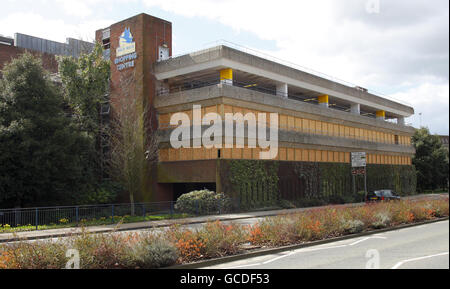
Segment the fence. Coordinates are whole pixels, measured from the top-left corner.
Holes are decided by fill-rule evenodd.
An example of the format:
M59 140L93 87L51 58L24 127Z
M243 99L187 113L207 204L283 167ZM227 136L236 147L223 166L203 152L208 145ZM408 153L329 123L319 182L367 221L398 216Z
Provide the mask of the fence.
M53 207L21 208L0 210L0 227L7 225L14 228L22 226L33 227L38 231L42 226L61 225L75 226L82 223L105 224L111 224L119 222L124 217L133 217L135 221L144 221L147 216L158 216L173 217L174 215L184 213L177 209L176 202L156 202L154 203L117 204ZM202 207L201 203L194 205L193 210L189 212L189 215L199 216L206 215L228 213L232 211L240 211L240 200L231 200L232 206L226 208L219 200L214 206L210 204L206 207Z

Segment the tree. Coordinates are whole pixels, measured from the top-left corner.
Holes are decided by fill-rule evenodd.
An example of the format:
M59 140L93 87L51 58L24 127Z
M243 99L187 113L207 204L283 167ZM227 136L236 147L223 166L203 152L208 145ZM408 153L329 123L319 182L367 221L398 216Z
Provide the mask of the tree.
M100 129L100 105L108 101L108 97L110 72L110 62L104 59L101 45L98 42L91 53L87 54L83 54L77 59L70 57L61 57L59 60L59 71L62 81L64 93L64 97L72 110L73 117L76 119L77 124L81 130L87 133L92 137L97 137Z
M431 135L428 129L422 127L416 131L412 139L413 144L416 150L416 154L413 159L413 163L417 171L417 186L419 191L430 190L428 189L434 190L438 188L447 188L449 172L449 162L448 153L442 145L439 137L435 135Z
M71 120L65 113L62 98L58 90L49 79L48 74L43 70L41 62L30 54L27 53L7 64L2 72L4 78L0 80L0 201L1 207L22 207L34 205L66 204L75 201L81 192L89 190L89 169L86 165L86 161L89 157L89 140L75 128Z
M78 130L84 133L90 140L90 151L94 157L91 161L93 169L95 168L98 179L101 179L102 171L102 159L104 156L101 147L101 139L102 135L106 134L109 128L102 124L100 113L101 105L108 102L109 83L110 73L110 66L109 62L103 58L103 48L98 42L91 53L83 54L77 59L70 57L61 57L59 60L59 73L61 77L65 101L69 105L74 123Z
M137 196L141 196L145 190L146 180L153 165L157 162L158 140L155 130L152 125L152 115L148 105L141 97L135 97L131 96L132 84L136 78L134 75L122 77L120 80L123 94L119 99L115 100L115 104L111 124L111 153L109 161L109 167L111 178L121 184L124 189L128 192L132 215L134 215L134 203Z

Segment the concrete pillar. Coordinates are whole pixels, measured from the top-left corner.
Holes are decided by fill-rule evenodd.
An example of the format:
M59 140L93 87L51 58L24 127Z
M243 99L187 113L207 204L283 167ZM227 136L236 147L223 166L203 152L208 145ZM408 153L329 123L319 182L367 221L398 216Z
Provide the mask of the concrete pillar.
M327 95L322 95L318 97L319 105L325 107L329 108L329 96Z
M401 116L397 118L397 124L402 125L404 126L405 124L405 117Z
M170 93L170 88L169 84L162 81L157 81L156 84L157 94L160 95L165 95Z
M360 104L352 104L351 107L351 113L354 114L360 115Z
M277 95L282 97L284 98L288 98L288 85L285 83L279 83L281 84L277 84L276 91Z
M386 115L385 111L381 110L376 112L376 116L377 120L385 120L385 115Z
M227 68L220 71L220 78L221 84L233 85L233 71L231 68Z

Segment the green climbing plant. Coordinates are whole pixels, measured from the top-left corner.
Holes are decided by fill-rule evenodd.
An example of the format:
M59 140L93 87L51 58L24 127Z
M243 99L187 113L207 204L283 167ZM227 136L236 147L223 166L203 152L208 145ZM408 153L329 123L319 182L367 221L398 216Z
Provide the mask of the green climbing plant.
M278 184L279 180L278 175L278 162L267 162L248 160L231 160L228 164L229 181L232 189L239 199L241 208L257 208L275 205L279 199L279 191Z

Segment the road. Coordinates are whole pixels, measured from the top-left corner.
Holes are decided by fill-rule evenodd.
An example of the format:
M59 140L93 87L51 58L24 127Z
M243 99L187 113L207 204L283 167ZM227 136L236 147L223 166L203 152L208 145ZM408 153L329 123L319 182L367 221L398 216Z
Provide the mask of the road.
M449 269L449 221L435 223L372 235L345 240L312 247L252 258L204 268L205 269Z

